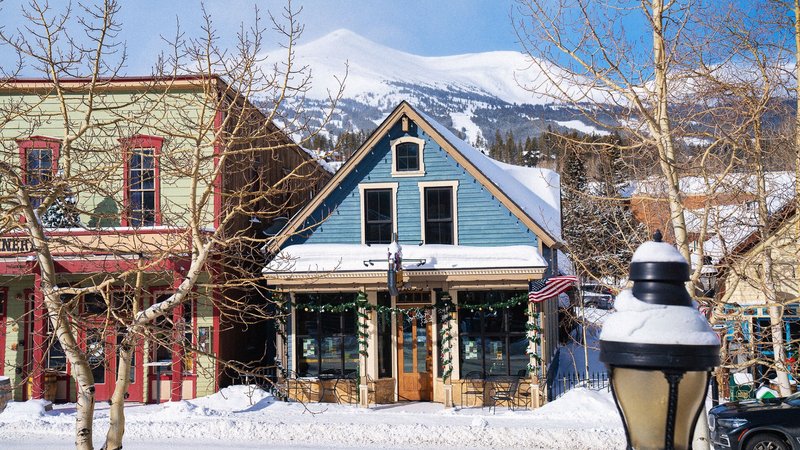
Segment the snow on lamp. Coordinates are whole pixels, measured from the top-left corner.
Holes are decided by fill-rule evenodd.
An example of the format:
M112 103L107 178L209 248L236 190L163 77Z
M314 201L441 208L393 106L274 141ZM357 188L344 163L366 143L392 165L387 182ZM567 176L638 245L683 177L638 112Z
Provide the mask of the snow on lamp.
M615 312L605 320L600 337L600 359L609 369L613 395L624 424L629 449L643 450L656 449L690 449L693 431L705 399L711 370L719 364L719 338L696 308L684 284L689 280L690 266L674 246L661 242L661 234L657 232L653 241L642 244L633 255L630 271L630 279L633 283L632 289L622 291L615 300Z

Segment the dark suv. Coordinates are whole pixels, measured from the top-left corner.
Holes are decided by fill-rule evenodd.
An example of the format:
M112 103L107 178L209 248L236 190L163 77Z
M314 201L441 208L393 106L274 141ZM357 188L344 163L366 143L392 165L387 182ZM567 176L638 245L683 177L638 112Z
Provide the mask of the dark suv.
M711 433L711 439L715 450L727 449L742 450L800 450L800 391L788 397L757 400L750 400L728 403L712 408L709 413L709 426Z

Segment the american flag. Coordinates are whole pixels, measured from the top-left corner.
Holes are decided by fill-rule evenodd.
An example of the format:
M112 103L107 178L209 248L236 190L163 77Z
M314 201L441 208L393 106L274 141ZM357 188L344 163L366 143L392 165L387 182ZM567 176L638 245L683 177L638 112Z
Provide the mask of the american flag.
M529 301L534 302L540 302L564 292L571 288L573 284L577 282L577 276L558 276L529 282Z

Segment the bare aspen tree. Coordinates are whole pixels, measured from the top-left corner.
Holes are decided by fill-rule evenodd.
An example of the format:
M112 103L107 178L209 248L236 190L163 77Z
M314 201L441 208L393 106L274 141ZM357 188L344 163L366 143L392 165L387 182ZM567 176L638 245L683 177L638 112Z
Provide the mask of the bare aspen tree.
M675 3L656 0L649 2L608 5L604 2L591 2L582 0L551 2L533 0L519 2L517 28L521 43L542 75L541 85L528 86L536 90L544 89L556 99L577 107L591 120L596 120L600 111L620 118L620 130L633 134L638 139L640 148L646 146L655 150L658 156L657 162L666 187L672 231L680 253L690 260L689 243L679 184L679 167L669 106L669 73L675 65L675 49L691 10ZM626 16L637 14L648 30L652 40L649 52L643 54L634 37L625 36L622 23ZM642 126L631 124L632 119L638 121ZM623 119L620 110L628 116Z
M226 324L250 324L275 317L260 272L265 257L261 250L272 237L263 233L263 228L298 209L328 177L317 157L301 148L304 140L313 138L322 127L311 127L303 100L311 82L309 68L296 63L294 48L303 28L290 4L267 21L281 41L286 55L281 61L266 60L264 47L272 35L255 8L252 23L238 30L235 49L225 48L206 11L199 32L176 30L150 77L136 78L121 76L127 54L118 37L120 5L113 0L61 10L34 0L23 11L25 30L2 30L2 43L20 56L3 73L39 76L33 79L4 78L0 85L0 129L4 129L0 159L0 232L28 237L32 243L43 306L54 337L44 345L63 348L77 384L76 449L93 449L92 437L95 385L92 362L107 344L117 349L109 428L103 448L121 449L125 429L124 403L129 391L134 355L144 347L169 346L174 352L171 369L182 372L185 354L209 361L202 370L214 371L215 364L235 370L254 370L248 361L225 360L183 337L188 331L181 323L181 311L196 304L218 312ZM33 180L19 164L18 142L43 130L58 144L57 172ZM123 193L132 182L125 165L144 162L158 160L161 183L170 189L155 212ZM60 273L58 255L72 252L76 266L97 258L110 261L103 271ZM46 217L61 214L65 208L72 219L54 226ZM341 88L330 94L332 112L341 93ZM158 156L146 149L157 139ZM156 297L151 286L167 286ZM19 320L33 320L39 312L35 311Z

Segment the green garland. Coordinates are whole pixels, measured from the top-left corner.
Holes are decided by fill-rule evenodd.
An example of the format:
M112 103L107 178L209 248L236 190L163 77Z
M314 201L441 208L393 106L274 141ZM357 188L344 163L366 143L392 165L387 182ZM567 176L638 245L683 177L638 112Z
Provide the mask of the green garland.
M446 293L442 296L441 303L441 308L438 310L440 323L440 356L442 371L442 379L445 384L451 376L453 371L452 350L452 320L451 313L453 306L450 296Z
M368 357L369 338L368 327L370 305L367 299L367 295L364 291L360 291L356 303L356 312L358 320L357 328L358 327L357 335L359 348L359 354L366 358Z
M278 334L280 335L282 344L284 347L288 345L287 324L287 318L290 315L291 311L288 306L291 303L288 299L288 295L281 295L280 298L276 301L277 309L277 313L276 317L278 326L277 327ZM288 372L289 360L285 361L281 361L278 368L280 370L282 378L287 378ZM287 356L287 352L282 351L280 356Z
M542 358L539 354L539 345L541 342L541 328L538 323L539 319L539 313L531 313L530 308L525 312L528 316L528 320L526 324L526 336L528 340L528 345L526 352L533 361L535 361L535 365L529 362L528 367L527 366L529 375L537 374L542 362Z
M411 313L417 314L435 309L441 309L444 301L440 300L435 304L416 307L392 307L370 304L365 301L360 300L363 292L359 292L357 299L351 302L340 303L336 304L307 304L293 303L287 306L293 306L304 311L340 313L350 311L355 311L362 307L368 312L375 311L381 314L386 314L386 313L407 315ZM462 305L455 306L458 309L467 309L472 312L476 311L501 309L518 306L528 300L527 294L522 294L502 302L490 303Z

